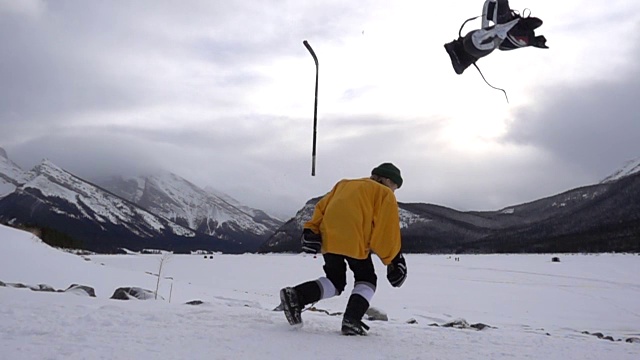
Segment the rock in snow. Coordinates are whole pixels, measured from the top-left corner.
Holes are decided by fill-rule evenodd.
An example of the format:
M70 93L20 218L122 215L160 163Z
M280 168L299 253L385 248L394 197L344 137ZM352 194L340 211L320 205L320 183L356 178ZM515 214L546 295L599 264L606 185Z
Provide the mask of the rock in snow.
M88 286L75 284L73 284L63 292L68 293L74 293L72 294L87 296L92 297L96 297L95 291L94 288Z
M152 300L156 298L155 292L137 287L122 287L115 290L114 294L112 295L111 299L126 300L134 299L143 300ZM159 295L158 298L163 299Z

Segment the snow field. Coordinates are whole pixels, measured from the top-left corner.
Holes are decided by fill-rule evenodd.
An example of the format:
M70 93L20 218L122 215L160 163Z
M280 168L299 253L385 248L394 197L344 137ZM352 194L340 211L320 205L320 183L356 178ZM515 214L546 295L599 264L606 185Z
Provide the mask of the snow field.
M213 260L200 255L165 255L159 291L163 301L121 301L108 299L119 286L136 286L155 290L161 255L90 255L86 259L50 248L28 233L0 226L0 282L33 285L44 283L62 290L74 283L95 287L97 299L65 293L46 293L0 286L0 353L3 359L239 359L348 359L360 358L375 359L640 359L640 344L624 342L626 338L640 337L640 278L640 256L619 254L585 255L407 255L409 276L403 288L394 289L386 281L384 267L377 259L378 288L371 305L389 314L389 322L367 321L371 328L367 337L346 337L339 335L341 317L310 311L303 312L304 328L291 329L282 313L271 310L279 303L278 292L280 288L322 276L322 258L305 255L213 255ZM352 285L350 281L342 296L319 302L316 307L332 312L343 312ZM494 327L482 331L429 326L461 319ZM600 332L622 342L604 340L582 332ZM203 300L203 305L184 305L189 300ZM551 256L560 256L561 263L551 263ZM417 324L407 324L413 318Z

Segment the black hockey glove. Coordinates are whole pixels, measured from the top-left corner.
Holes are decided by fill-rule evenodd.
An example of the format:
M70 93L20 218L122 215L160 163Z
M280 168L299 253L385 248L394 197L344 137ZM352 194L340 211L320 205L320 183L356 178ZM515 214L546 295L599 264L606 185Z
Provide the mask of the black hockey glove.
M406 279L407 275L407 268L405 260L402 253L398 253L398 254L387 267L387 278L390 284L394 287L399 287L403 284Z
M313 254L317 254L321 249L322 243L322 239L320 234L315 234L312 230L308 229L304 229L302 237L302 251L306 253Z

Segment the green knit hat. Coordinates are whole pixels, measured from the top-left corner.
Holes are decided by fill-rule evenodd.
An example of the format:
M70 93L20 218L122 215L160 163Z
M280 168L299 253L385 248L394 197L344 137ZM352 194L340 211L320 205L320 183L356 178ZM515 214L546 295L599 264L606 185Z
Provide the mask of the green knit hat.
M400 170L395 166L391 163L383 163L372 170L371 174L376 175L387 178L394 182L400 189L403 183L403 179L402 179Z

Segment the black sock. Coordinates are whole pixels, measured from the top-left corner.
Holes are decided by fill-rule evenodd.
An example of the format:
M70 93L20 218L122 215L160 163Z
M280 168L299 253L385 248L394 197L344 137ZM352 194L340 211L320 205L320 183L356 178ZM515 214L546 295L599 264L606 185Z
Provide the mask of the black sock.
M298 285L294 287L296 291L301 308L308 304L316 302L321 299L321 290L318 282L314 280L315 281L309 281Z
M365 298L358 294L352 294L349 299L344 315L344 317L352 320L356 320L360 321L365 314L369 307L369 303Z

